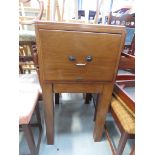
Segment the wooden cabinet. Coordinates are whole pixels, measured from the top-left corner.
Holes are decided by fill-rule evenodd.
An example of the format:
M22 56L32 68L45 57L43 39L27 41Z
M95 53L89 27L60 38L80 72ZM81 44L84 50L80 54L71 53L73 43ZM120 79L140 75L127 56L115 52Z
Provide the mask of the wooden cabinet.
M88 32L64 31L40 30L41 42L42 49L44 58L42 63L44 64L43 75L45 80L55 80L53 81L62 80L71 80L73 81L78 80L82 81L91 80L95 81L97 80L102 81L104 80L109 81L113 81L114 73L116 66L117 59L119 54L118 52L120 47L121 35L119 34L112 34L102 33ZM86 59L90 56L92 60ZM72 57L74 59L69 59Z
M124 27L118 26L89 25L81 24L58 23L42 22L37 22L35 26L36 30L37 40L37 44L39 55L39 63L40 77L42 85L43 91L43 95L45 100L45 106L53 103L52 101L47 99L47 90L51 90L54 92L81 92L100 93L102 98L100 102L99 106L104 105L103 110L98 113L95 130L95 138L97 142L100 138L99 134L100 130L96 128L102 128L101 120L104 122L106 112L109 105L110 100L114 82L116 75L118 67L121 52L123 48L125 35L125 31ZM47 85L51 85L52 88L47 88ZM102 102L103 98L105 103ZM102 93L105 95L102 97ZM45 112L47 112L46 109L45 107ZM103 118L99 117L103 116ZM52 131L48 131L48 133Z

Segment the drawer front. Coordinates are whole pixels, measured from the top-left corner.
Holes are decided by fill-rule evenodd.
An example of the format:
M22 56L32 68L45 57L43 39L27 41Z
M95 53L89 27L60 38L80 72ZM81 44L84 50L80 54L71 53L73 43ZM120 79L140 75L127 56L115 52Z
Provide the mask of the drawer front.
M44 80L52 80L56 81L61 80L67 81L69 80L73 81L77 80L82 81L112 81L114 76L117 64L121 42L121 35L119 34L100 33L88 32L71 31L53 30L47 30L41 29L39 33L40 33L40 43L41 47L42 59L43 67L41 72Z

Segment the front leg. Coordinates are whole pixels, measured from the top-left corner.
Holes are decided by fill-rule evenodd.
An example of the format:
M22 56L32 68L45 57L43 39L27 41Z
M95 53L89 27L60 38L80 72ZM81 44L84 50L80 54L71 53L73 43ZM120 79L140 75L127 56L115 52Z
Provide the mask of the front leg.
M42 85L43 98L44 104L44 113L45 117L46 131L47 143L50 144L54 144L54 109L53 94L52 84L50 84L43 82Z
M99 98L96 111L96 117L94 131L93 135L94 139L94 141L98 142L99 141L101 140L104 129L104 127L107 111L108 113L109 104L110 106L112 92L113 88L113 84L109 83L111 84L105 84L103 85L103 89L102 93L99 94Z

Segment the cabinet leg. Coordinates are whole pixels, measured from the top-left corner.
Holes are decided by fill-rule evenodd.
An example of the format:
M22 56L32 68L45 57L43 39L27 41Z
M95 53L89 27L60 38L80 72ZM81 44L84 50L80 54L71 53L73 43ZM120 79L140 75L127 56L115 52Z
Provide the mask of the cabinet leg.
M59 93L55 93L55 104L59 104Z
M46 122L46 131L47 143L50 144L54 144L54 104L53 99L52 84L50 84L42 83L43 96L44 106L45 124Z
M106 118L106 114L107 114L111 99L112 92L113 88L113 84L105 84L103 85L103 89L102 93L99 94L99 98L98 103L96 109L96 115L95 124L93 136L94 137L94 141L98 142L99 141L101 140L104 129L105 120Z
M85 102L85 104L89 104L90 100L91 102L92 94L90 93L86 93Z

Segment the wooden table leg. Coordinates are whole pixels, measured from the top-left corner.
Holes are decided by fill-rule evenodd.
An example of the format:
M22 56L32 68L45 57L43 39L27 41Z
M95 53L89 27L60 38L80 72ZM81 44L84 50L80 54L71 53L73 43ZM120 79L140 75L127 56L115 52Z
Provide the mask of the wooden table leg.
M27 125L22 125L23 127L24 134L26 138L28 144L31 154L36 155L37 155L37 152L35 143L31 128L30 126L26 124Z
M106 118L106 114L107 114L111 99L112 92L113 88L113 84L109 83L111 84L104 84L103 87L103 91L100 95L99 93L99 98L98 103L96 109L97 107L96 116L94 131L93 136L94 137L94 141L98 142L99 141L101 140L104 129L105 120Z
M90 102L92 98L92 94L90 93L86 93L85 102L85 104L89 104L89 102Z
M55 93L55 104L59 104L59 93Z
M130 155L135 155L135 145L133 145L132 148Z
M53 93L52 84L48 84L44 83L42 85L44 106L45 124L46 122L46 131L47 143L50 144L54 144L54 108L53 95L52 95Z

